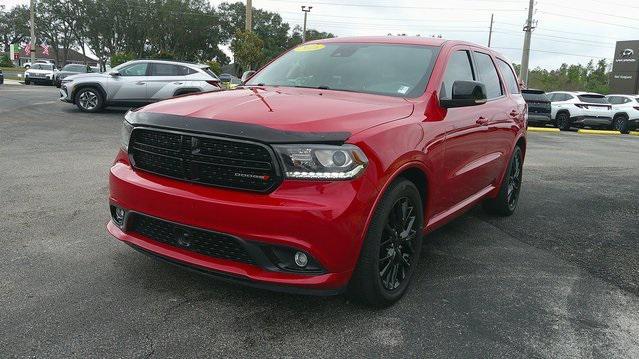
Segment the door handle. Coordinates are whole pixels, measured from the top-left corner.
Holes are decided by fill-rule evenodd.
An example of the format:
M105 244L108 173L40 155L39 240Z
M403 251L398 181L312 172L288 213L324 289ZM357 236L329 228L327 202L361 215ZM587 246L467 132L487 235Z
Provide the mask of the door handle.
M139 81L135 83L137 84L135 85L145 85L146 83L141 81Z
M476 124L480 125L484 126L482 125L486 125L488 124L488 120L487 119L483 117L479 117L476 121Z

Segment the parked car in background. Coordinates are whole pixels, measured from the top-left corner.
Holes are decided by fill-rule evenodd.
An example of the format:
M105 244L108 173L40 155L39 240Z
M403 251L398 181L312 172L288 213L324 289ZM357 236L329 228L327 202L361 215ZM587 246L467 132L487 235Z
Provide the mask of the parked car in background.
M366 37L317 40L294 48L267 65L236 90L170 99L127 112L123 123L121 145L110 171L110 234L146 254L230 281L294 293L332 295L348 291L356 299L374 306L388 306L403 297L419 262L423 236L482 202L489 213L506 216L515 212L522 182L522 167L526 150L526 107L510 61L492 49L464 42L422 37Z
M3 84L4 82L4 75L2 70L0 68L0 84Z
M53 64L47 63L34 63L31 67L24 72L24 81L26 86L32 83L36 83L53 84L54 79L58 71Z
M595 93L581 92L556 91L547 94L551 102L551 115L557 127L563 130L567 130L571 127L590 127L611 128L613 117L612 107L603 95Z
M522 95L528 106L528 124L539 125L554 124L551 113L551 104L549 99L543 90L526 89L522 91Z
M242 83L241 79L237 77L227 73L219 74L219 78L223 86L228 89L233 89L235 88Z
M34 63L35 64L50 64L55 66L55 62L51 60L37 60L33 62L33 64L31 62L27 62L23 64L23 67L27 69L31 68Z
M219 80L207 65L201 65L177 62L157 60L136 60L124 63L112 69L107 73L91 73L72 75L61 81L60 94L60 100L71 103L76 104L79 109L86 112L96 112L107 106L131 106L155 102L179 95L220 90Z
M59 88L63 79L69 76L81 73L95 73L100 71L97 67L90 67L83 64L66 64L56 75L54 81L55 86Z
M626 134L631 130L639 129L639 95L623 95L613 94L606 97L607 101L612 105L613 113L613 129L620 131L622 133Z

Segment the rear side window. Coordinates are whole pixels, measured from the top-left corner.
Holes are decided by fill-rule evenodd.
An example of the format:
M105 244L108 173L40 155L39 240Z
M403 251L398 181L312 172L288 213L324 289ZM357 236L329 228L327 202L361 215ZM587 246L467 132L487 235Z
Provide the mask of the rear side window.
M605 98L604 96L596 95L579 95L578 97L580 101L588 103L606 104L608 103Z
M550 102L549 98L547 97L545 93L541 92L530 92L524 91L523 90L522 95L527 102Z
M177 76L179 71L178 66L177 66L170 64L153 63L152 66L150 75L153 76Z
M511 94L519 94L520 91L517 79L508 63L500 59L498 59L497 63L500 71L503 75L506 86Z
M452 97L452 86L455 81L474 81L475 79L470 59L470 55L468 51L456 51L451 56L444 75L444 79L442 84L440 98L449 99Z
M635 98L635 100L638 104L639 102L639 97Z
M481 81L485 84L488 99L493 99L502 96L503 94L501 83L494 64L490 56L486 54L478 52L475 52L475 60L479 77Z

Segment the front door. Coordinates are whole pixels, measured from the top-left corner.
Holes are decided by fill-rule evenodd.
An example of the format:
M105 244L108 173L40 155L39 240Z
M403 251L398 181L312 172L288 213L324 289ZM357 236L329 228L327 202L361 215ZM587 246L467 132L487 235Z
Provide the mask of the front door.
M147 76L148 63L144 62L132 64L123 68L119 69L119 76L111 76L109 83L109 90L112 91L112 100L119 101L142 101L147 99Z

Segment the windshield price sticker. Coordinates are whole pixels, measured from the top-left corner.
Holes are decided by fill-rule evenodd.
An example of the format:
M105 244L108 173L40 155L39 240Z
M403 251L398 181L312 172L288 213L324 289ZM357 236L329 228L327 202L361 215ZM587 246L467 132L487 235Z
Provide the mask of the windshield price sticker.
M305 52L321 50L321 49L325 48L325 45L321 44L306 44L308 45L303 45L298 47L294 49L294 51L299 52Z

